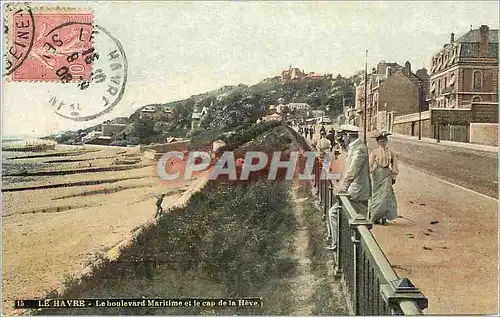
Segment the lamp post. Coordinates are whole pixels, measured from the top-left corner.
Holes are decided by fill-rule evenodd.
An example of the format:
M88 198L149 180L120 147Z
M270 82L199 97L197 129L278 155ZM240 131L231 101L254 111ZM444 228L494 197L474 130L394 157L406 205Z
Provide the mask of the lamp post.
M441 120L441 116L438 116L437 129L437 142L440 142L440 130Z
M423 92L423 84L420 84L419 87L419 124L418 140L421 140L422 121L421 114L422 110Z

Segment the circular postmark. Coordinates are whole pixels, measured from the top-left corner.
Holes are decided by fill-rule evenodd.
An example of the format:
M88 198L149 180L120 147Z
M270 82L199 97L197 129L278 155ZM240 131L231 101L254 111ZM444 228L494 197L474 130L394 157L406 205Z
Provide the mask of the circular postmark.
M15 5L9 3L5 5L4 36L4 40L6 44L4 56L5 64L5 69L4 76L9 76L19 68L25 62L33 47L35 36L35 21L32 10L27 4L21 5L17 4Z
M50 92L50 98L49 103L56 114L64 118L76 121L89 121L112 111L122 98L124 94L127 81L128 67L126 56L120 41L113 36L102 26L94 25L92 31L92 46L83 50L77 50L65 53L67 57L67 63L60 65L54 70L56 74L64 84ZM66 22L47 32L47 38L66 27L74 27L75 24L88 25L88 23L74 22ZM91 72L89 78L79 75L87 66L91 66ZM81 79L76 84L73 79Z

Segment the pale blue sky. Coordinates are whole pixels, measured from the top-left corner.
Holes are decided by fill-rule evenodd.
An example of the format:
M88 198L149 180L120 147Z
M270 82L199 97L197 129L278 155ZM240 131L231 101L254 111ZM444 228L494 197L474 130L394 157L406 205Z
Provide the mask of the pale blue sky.
M78 123L55 116L48 104L48 90L58 90L57 84L21 83L3 83L3 135L24 134L41 135L58 131L94 125L112 117L128 115L139 106L150 103L172 101L231 84L253 84L267 77L277 75L290 64L308 71L324 72L350 76L356 71L364 68L365 49L369 50L368 63L371 68L381 59L402 64L409 59L413 69L428 67L430 58L449 40L451 31L455 33L457 38L468 31L471 24L475 29L484 23L497 30L499 22L499 5L497 1L388 2L282 2L73 2L57 2L58 6L89 7L93 9L95 22L108 30L121 41L129 61L129 80L124 97L112 113L89 122Z

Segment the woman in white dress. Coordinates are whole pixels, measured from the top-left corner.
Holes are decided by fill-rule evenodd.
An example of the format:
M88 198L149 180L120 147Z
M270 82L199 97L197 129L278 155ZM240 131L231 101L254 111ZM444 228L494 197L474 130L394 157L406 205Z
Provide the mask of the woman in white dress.
M395 194L393 188L397 176L399 172L397 159L395 154L387 147L389 132L381 132L375 137L379 146L370 153L369 158L369 164L372 181L372 196L369 204L370 218L371 222L385 225L390 221L398 217L397 210L397 203Z

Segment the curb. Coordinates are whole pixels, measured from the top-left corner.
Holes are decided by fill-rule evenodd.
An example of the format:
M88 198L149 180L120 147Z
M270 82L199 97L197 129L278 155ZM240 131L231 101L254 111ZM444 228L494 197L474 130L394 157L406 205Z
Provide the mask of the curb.
M401 139L409 140L417 142L429 143L430 144L441 145L450 147L477 150L487 152L499 153L499 148L495 146L490 146L471 143L466 143L450 141L442 140L438 143L437 140L429 138L421 138L421 140L418 140L418 137L410 136L399 134L392 134L390 137Z

